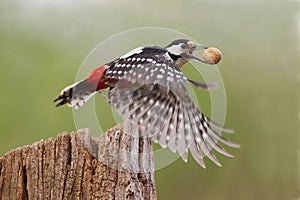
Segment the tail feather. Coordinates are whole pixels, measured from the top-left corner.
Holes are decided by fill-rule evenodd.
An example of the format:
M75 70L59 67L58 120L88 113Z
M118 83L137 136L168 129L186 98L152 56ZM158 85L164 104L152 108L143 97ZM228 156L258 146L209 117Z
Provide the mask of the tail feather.
M96 92L96 88L94 87L93 87L84 80L73 84L69 86L62 90L60 95L52 102L54 102L61 101L55 106L57 107L61 106L65 104L66 104L70 107L75 107L73 108L78 109L84 105Z
M104 89L109 87L110 86L106 83L110 81L103 75L108 67L108 65L103 65L93 70L88 77L84 80L73 84L69 86L62 90L60 95L53 102L60 101L56 106L61 106L65 104L66 104L70 107L75 107L73 108L78 109L81 107L99 90Z

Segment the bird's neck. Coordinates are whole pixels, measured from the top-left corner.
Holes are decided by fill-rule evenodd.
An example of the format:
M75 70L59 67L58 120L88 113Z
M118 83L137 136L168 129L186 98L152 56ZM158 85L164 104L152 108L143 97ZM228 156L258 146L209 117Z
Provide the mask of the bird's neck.
M185 64L189 61L188 60L181 57L182 58L179 58L177 59L175 65L176 63L176 67L177 66L180 68Z
M180 68L190 60L188 59L184 59L182 56L173 54L171 53L169 53L170 57L175 61L175 65Z

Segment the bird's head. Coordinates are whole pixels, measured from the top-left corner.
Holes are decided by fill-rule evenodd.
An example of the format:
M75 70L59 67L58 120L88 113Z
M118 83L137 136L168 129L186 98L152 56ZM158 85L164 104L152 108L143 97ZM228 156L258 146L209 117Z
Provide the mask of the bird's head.
M178 56L178 58L176 62L176 64L178 67L182 67L185 63L192 59L206 63L204 60L193 55L193 52L196 50L207 49L208 47L195 44L193 41L185 39L177 39L179 40L175 40L165 47L168 52L173 55Z

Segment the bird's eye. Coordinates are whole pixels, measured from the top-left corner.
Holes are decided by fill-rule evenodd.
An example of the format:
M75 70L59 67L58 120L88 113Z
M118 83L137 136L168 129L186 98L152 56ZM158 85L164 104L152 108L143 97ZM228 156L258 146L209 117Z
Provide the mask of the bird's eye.
M181 44L181 48L184 49L188 48L187 47L187 45L185 44Z

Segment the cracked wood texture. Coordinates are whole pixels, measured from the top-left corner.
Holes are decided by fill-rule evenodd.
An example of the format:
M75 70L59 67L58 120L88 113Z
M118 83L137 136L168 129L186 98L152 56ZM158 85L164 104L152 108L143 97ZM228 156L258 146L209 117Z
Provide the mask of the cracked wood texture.
M97 138L92 138L87 128L70 133L62 133L53 139L43 140L35 143L30 146L26 146L12 150L0 158L0 199L4 200L9 199L56 199L116 199L120 200L127 199L156 199L156 192L154 178L154 165L151 139L147 138L135 137L138 133L136 127L129 123L124 129L124 125L118 125L110 129L104 134Z

